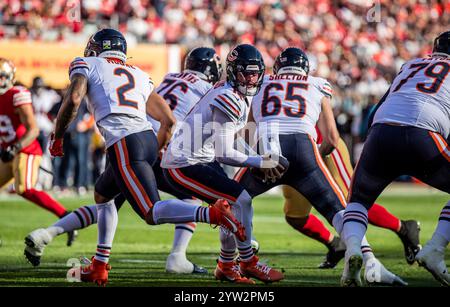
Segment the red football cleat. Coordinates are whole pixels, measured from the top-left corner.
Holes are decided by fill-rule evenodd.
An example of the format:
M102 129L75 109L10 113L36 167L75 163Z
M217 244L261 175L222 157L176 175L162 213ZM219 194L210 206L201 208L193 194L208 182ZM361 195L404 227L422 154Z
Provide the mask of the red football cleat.
M265 264L259 262L259 258L257 256L253 256L252 260L248 262L240 261L240 270L242 275L248 277L252 277L257 279L266 283L276 282L284 279L284 275L280 272L272 268Z
M241 224L235 217L231 211L229 203L224 199L218 199L216 203L210 206L210 223L213 224L219 225L225 228L234 234L238 240L242 241L246 241L245 228Z
M99 261L94 258L91 264L80 268L80 277L81 281L86 282L93 282L99 285L105 286L108 281L108 271L112 268L109 264Z
M242 276L239 269L239 265L238 265L234 262L225 263L220 261L218 261L218 263L214 272L214 277L215 275L216 280L232 282L232 283L241 284L254 284L256 283L252 280L248 278Z

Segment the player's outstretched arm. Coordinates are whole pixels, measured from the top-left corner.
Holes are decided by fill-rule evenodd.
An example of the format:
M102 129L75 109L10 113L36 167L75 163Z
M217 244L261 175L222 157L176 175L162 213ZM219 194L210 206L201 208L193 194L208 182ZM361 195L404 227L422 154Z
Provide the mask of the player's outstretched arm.
M24 104L16 107L16 112L18 113L21 123L26 127L26 132L23 137L19 139L15 145L15 147L19 150L29 145L38 137L39 133L39 129L36 122L33 109L32 104Z
M262 156L258 155L252 156L247 155L239 151L234 149L235 129L235 124L224 112L217 108L213 108L213 121L215 125L213 129L215 130L214 145L216 160L221 163L233 166L243 166L267 169L274 169L280 177L285 169L280 163L278 156L275 160L271 154Z
M146 110L149 115L156 120L160 122L161 125L157 137L159 146L159 150L160 150L166 147L172 136L173 127L174 129L176 123L176 119L173 114L170 108L164 99L154 91L150 94L146 106Z
M58 113L55 127L54 138L59 139L63 138L64 134L68 127L75 117L77 113L79 107L83 99L87 92L87 88L88 84L86 77L80 74L74 74L71 79L71 83L65 96L64 97L62 105Z
M340 137L337 128L334 117L333 112L331 105L330 98L326 97L322 97L322 108L317 125L323 137L323 141L320 147L320 152L323 157L330 154L338 144L339 138Z

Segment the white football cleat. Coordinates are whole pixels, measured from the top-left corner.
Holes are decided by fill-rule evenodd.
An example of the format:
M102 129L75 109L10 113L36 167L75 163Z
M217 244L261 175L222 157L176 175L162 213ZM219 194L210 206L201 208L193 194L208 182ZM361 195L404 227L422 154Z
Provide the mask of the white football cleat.
M207 270L187 260L185 253L170 253L166 261L166 272L170 273L183 274L207 274Z
M368 285L382 285L403 286L409 285L399 277L386 269L382 263L376 258L371 258L366 261L364 274L365 280Z
M421 251L416 255L416 259L420 266L422 266L426 269L433 275L435 279L445 286L450 286L450 275L446 266L444 259L445 251L445 247L437 246L430 241L429 241Z
M363 262L363 258L361 253L356 253L347 257L347 254L345 258L344 269L343 274L341 278L341 287L361 287L362 285L361 278L360 273L361 275L361 269Z
M26 246L25 247L24 254L28 260L33 266L37 266L40 264L40 260L43 254L45 248L52 240L51 236L46 229L41 228L33 231L25 237L25 242Z

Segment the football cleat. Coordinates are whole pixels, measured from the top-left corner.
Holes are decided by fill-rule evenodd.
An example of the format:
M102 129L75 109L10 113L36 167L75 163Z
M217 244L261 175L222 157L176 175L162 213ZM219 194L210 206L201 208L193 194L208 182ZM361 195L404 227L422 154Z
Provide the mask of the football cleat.
M40 228L42 229L36 229L26 236L24 240L26 245L24 250L24 254L29 262L34 266L40 266L40 261L42 256L46 245L48 245L52 240L52 238L46 229Z
M406 260L408 264L412 265L415 261L415 257L417 253L421 250L420 239L419 241L420 227L420 222L413 220L409 220L405 221L401 221L401 226L400 230L397 234L401 240L404 246L404 251Z
M436 280L445 286L450 286L450 275L446 266L444 259L445 252L445 248L436 245L429 241L424 247L423 249L419 251L416 257L417 262L431 273Z
M241 224L234 216L232 212L229 204L226 200L222 199L218 199L215 204L211 205L210 209L219 211L217 213L218 220L217 224L223 227L235 235L238 240L242 241L246 241L245 228Z
M76 230L72 230L74 231L67 232L67 234L68 236L66 245L70 247L76 239L78 236L78 231Z
M92 257L92 262L85 266L81 266L69 269L70 276L79 276L82 282L91 282L95 283L100 286L105 286L108 281L108 274L110 269L111 271L111 267L109 264L99 261Z
M365 270L364 275L367 285L381 285L402 286L407 286L408 284L399 277L386 269L382 263L376 258L370 258L365 265Z
M363 259L362 254L353 254L347 258L344 265L344 269L343 274L341 278L341 287L362 287L361 276L361 268L363 263Z
M217 265L214 274L216 280L232 282L232 283L241 284L255 284L255 281L252 280L246 277L242 276L239 267L239 265L234 262L225 263L218 260Z
M242 261L239 263L240 269L242 275L248 277L252 277L266 283L276 282L284 279L284 275L280 272L270 267L266 264L259 262L259 259L255 254L252 259L246 262Z
M208 272L208 270L207 269L197 265L198 264L193 263L194 268L193 269L192 274L207 274Z
M171 253L168 257L166 263L166 272L170 273L181 274L208 274L206 269L195 264L186 259L186 255L183 253Z
M329 246L329 250L325 257L324 261L318 266L318 268L323 269L331 269L335 267L339 262L339 261L345 257L345 252L346 250L345 245L342 240L338 237L334 237L333 240L332 244Z

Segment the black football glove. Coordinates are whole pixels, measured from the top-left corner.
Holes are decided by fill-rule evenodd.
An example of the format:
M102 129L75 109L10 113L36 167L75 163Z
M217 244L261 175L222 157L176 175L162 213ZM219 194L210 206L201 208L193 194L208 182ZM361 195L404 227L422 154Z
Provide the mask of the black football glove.
M289 167L289 162L285 157L277 155L271 155L271 158L278 162L278 165L274 168L273 168L266 170L266 180L270 181L273 183L282 178L282 177L287 171Z
M5 163L11 162L14 158L16 154L20 151L20 147L18 145L14 144L9 146L5 149L2 149L0 153L0 159Z
M253 175L260 180L266 183L275 182L279 179L285 174L289 167L289 161L285 157L274 154L265 155L265 159L266 159L265 163L270 163L272 164L276 163L276 167L264 168L251 168L250 170Z

